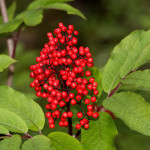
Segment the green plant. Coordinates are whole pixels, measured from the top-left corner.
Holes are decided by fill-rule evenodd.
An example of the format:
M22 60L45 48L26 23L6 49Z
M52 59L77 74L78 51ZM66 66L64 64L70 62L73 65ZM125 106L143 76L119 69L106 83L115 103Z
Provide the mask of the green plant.
M84 15L78 10L64 2L69 2L69 0L37 0L32 2L27 9L19 14L15 15L16 5L14 1L7 11L4 0L0 0L3 23L0 24L0 35L7 37L7 41L9 56L2 54L0 56L0 72L1 72L8 67L8 75L7 86L0 86L0 149L25 150L64 150L62 149L71 150L111 150L116 149L114 145L114 140L118 133L116 126L120 126L114 121L120 119L132 130L136 131L146 136L150 136L150 128L149 130L150 121L149 116L150 112L150 104L141 96L143 92L150 90L149 80L150 71L149 69L141 71L139 68L150 60L150 31L136 30L123 39L113 50L107 64L105 65L103 69L99 69L90 65L85 74L91 83L95 83L93 79L98 82L98 87L96 83L98 91L94 88L95 92L94 93L99 96L96 102L94 97L91 100L95 105L88 105L88 110L96 112L96 116L92 116L97 120L89 120L89 127L86 122L86 126L80 130L80 125L76 118L72 118L72 114L77 114L78 119L82 117L81 109L86 110L86 104L90 103L91 96L85 92L86 97L84 103L79 104L80 107L74 106L71 113L69 108L64 116L68 116L69 127L72 128L71 132L67 130L67 124L65 129L60 129L56 120L56 128L51 130L45 122L44 109L41 105L45 105L44 101L39 102L39 104L32 99L19 92L18 92L10 87L12 83L15 69L14 63L21 63L15 60L16 48L17 48L19 36L22 30L30 26L34 26L42 22L43 12L44 9L58 9L67 11L68 13L77 15L85 19ZM75 87L75 83L66 82L67 85L63 84L64 85L73 88ZM75 91L73 89L69 97L74 98ZM77 44L77 38L71 38L73 43ZM55 78L55 85L58 86L59 82ZM81 47L80 53L81 55L85 52ZM76 101L74 99L70 104L75 105ZM62 76L64 73L64 69L59 72ZM37 62L40 62L41 57L37 57ZM70 30L73 31L72 26L69 26ZM87 89L92 89L90 84ZM48 96L44 94L42 97L45 98ZM49 112L45 115L49 118ZM74 55L70 57L76 59ZM81 64L77 60L76 64ZM78 35L77 31L73 34ZM51 33L47 34L50 38ZM68 63L73 62L69 59ZM61 38L62 34L57 37ZM62 43L67 44L64 42L62 38ZM93 60L90 58L89 63ZM61 107L65 104L62 102ZM54 64L58 64L57 60ZM48 70L45 74L49 74ZM90 74L93 78L89 78ZM33 82L31 86L35 86ZM46 88L47 85L42 85ZM62 126L62 121L59 125ZM38 96L43 94L39 93ZM60 27L63 24L59 24ZM78 82L80 83L80 77ZM61 33L58 31L54 31L56 32ZM72 46L71 43L68 45Z

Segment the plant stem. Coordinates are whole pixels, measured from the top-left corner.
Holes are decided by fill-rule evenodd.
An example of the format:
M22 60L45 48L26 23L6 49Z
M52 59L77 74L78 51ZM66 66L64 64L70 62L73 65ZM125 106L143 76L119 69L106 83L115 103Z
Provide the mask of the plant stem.
M20 26L20 27L19 31L18 31L16 36L9 38L7 38L7 41L8 53L10 57L14 58L15 56L16 49L19 37L23 24ZM4 23L7 23L8 21L7 9L6 8L5 0L0 0L0 7L3 20ZM12 85L14 70L15 68L13 63L8 69L8 73L7 86L11 86Z
M72 137L72 119L70 118L68 118L68 125L69 123L68 128L68 135L69 133ZM67 112L70 111L70 102L67 102Z
M81 133L81 129L76 133L75 138L77 138Z
M108 97L111 97L117 90L121 85L121 81L114 89L113 91L109 92Z
M113 90L109 92L108 97L111 97L117 90L121 85L123 83L120 82ZM121 79L122 80L124 80L127 76L136 71L137 70L134 70L132 71Z
M7 137L12 137L12 135L10 134L6 134L8 135L0 136L0 139L9 138Z

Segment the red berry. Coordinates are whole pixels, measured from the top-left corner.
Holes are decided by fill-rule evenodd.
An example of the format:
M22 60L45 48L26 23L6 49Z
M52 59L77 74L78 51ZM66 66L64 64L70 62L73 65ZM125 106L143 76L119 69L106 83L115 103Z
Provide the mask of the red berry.
M87 129L89 128L89 124L84 124L84 128Z
M89 111L92 111L93 107L92 109L92 105L88 105L87 108Z
M78 118L82 118L83 116L82 112L78 112L77 115Z
M63 112L62 116L63 118L67 118L68 117L68 113L67 112Z
M93 113L92 117L94 118L98 118L99 117L99 113L98 112L94 112L96 113Z
M69 30L74 31L74 26L73 25L69 25L68 28Z
M81 125L80 124L76 124L76 126L75 126L78 131L81 127Z
M94 115L93 114L93 112L91 111L87 111L87 115L90 116Z
M90 104L90 100L89 99L85 99L85 104Z
M76 101L77 100L73 99L69 102L73 105L76 105Z
M91 72L90 71L86 71L85 74L87 77L91 76Z
M70 110L68 113L68 117L70 118L74 115L73 114Z
M47 118L51 117L51 112L47 112L46 115Z
M80 33L78 31L74 31L74 35L78 35Z
M63 127L64 126L64 122L62 121L60 121L59 124L60 127Z
M91 101L92 103L96 102L96 97L91 97Z
M52 129L55 128L55 124L51 124L48 126Z
M59 27L62 28L64 26L63 23L59 23Z
M67 127L68 125L68 121L64 121L64 126Z

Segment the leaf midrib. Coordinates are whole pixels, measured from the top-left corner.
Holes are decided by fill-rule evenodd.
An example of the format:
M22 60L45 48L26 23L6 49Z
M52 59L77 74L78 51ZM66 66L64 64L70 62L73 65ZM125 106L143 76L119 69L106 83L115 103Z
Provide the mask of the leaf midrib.
M17 109L14 104L12 102L8 103L8 101L7 101L2 98L0 98L1 101L2 99L4 104L5 103L10 106L14 106L12 107L16 108L15 110L20 110L18 112L21 114L34 125L37 129L38 131L39 129L35 122L31 120L28 116L19 109ZM13 109L12 110L14 113ZM7 109L6 107L5 109ZM15 113L16 113L16 112L15 111Z

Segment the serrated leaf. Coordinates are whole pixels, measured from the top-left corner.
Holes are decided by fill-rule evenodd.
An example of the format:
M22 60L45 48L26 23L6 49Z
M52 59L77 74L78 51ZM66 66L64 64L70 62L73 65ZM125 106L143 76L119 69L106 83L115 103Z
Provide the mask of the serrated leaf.
M52 132L54 133L50 133L48 136L53 144L53 146L54 146L56 150L83 150L81 143L75 138L65 133L61 132Z
M0 150L20 150L21 141L21 137L18 135L14 135L11 137L6 138L1 141L0 142Z
M28 129L27 125L26 124L22 118L21 118L16 114L11 111L9 111L6 109L0 108L0 115L1 113L0 118L0 125L2 125L8 130L14 132L23 133L27 133Z
M80 13L82 12L68 4L64 3L55 3L53 4L47 5L46 8L53 9L62 10L67 12L67 14L76 15L80 16L81 18L86 19L86 17L82 14L84 13Z
M43 18L43 10L39 9L35 9L31 10L27 10L19 14L18 14L16 18L19 19L23 19L24 23L29 26L35 26L41 23Z
M145 70L143 71L138 71L134 72L126 77L125 79L121 81L122 83L128 85L130 89L130 86L136 88L136 89L140 89L149 91L150 89L150 70Z
M1 72L13 63L17 61L15 60L10 57L6 55L1 54L0 57L0 72Z
M118 133L117 131L114 123L111 116L108 113L104 112L100 112L100 116L98 120L96 121L92 121L89 123L89 127L90 126L88 130L82 129L81 132L81 142L85 150L114 150L116 149L114 145L114 141L115 137Z
M150 59L150 30L148 31L142 31L138 30L138 31L133 32L120 42L114 49L109 60L104 69L102 83L104 89L107 93L111 90L115 88L117 84L121 81L121 77L122 78L132 71L136 69L143 64L149 61Z
M0 134L9 134L9 132L4 126L0 125Z
M33 1L28 7L29 10L33 9L44 8L49 5L55 3L59 3L72 1L74 0L43 0L45 1L41 0L35 0L37 1Z
M49 138L43 135L36 135L38 136L34 136L33 138L28 140L24 142L22 146L22 150L55 150L53 147L51 142Z
M119 118L131 129L146 135L150 136L150 104L145 101L140 95L134 93L128 92L122 92L117 94L116 94L111 97L104 100L103 105L105 108L113 112L115 116Z
M15 31L21 24L23 21L22 19L14 19L10 21L9 22L0 24L0 34L2 34Z
M7 12L8 16L8 20L11 21L13 18L15 13L16 7L16 2L15 1L13 2L12 3L8 9ZM3 20L1 15L0 18L0 23L3 23Z
M45 122L45 117L43 112L40 106L30 98L27 97L23 94L12 89L12 88L5 86L0 86L0 108L4 108L9 110L15 113L23 119L26 123L29 129L36 131L41 130L43 129Z

